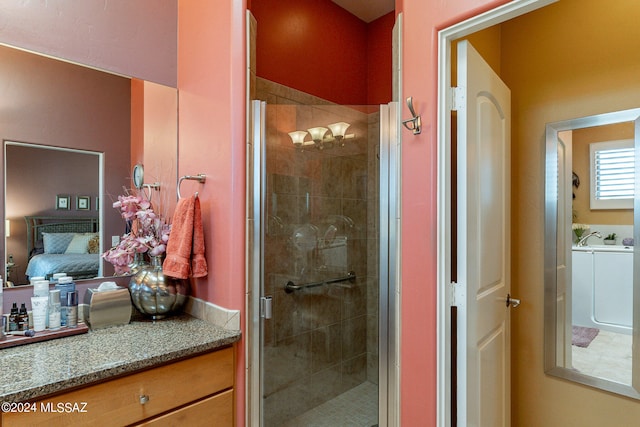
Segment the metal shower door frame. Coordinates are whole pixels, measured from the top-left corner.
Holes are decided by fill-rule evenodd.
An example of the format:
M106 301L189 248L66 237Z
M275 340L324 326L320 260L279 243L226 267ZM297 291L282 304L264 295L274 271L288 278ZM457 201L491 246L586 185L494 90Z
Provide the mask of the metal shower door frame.
M400 259L400 123L398 102L380 106L379 188L380 232L378 273L379 277L379 382L378 386L379 422L380 427L397 425L398 405L399 362L398 347L399 303L398 286L400 279L399 263ZM262 368L263 328L261 313L261 301L264 291L264 258L265 196L266 168L266 103L262 101L250 101L246 166L247 170L246 223L247 246L246 253L246 302L247 322L245 354L246 358L246 420L248 426L263 426L263 389L264 373Z
M265 122L266 108L266 101L251 101L249 123L247 147L247 185L246 204L247 208L246 229L246 302L247 322L245 354L246 360L246 420L248 426L261 426L263 412L262 386L264 378L262 366L263 326L261 319L260 301L264 290L263 284L264 266L263 260L264 242L263 236L264 222L264 205L265 189L262 184L266 181L266 126Z

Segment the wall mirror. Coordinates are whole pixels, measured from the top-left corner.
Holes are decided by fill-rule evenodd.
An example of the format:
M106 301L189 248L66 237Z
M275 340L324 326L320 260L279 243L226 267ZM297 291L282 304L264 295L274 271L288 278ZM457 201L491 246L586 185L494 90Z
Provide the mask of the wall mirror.
M113 236L121 236L125 231L125 224L111 204L125 190L133 187L131 179L132 163L145 163L145 180L160 183L158 193L154 193L155 201L166 199L175 204L175 188L177 177L177 89L113 74L5 46L0 46L0 79L4 82L0 104L1 137L3 141L3 175L5 238L0 253L6 276L17 286L28 284L26 271L33 246L29 246L29 217L53 217L75 222L74 218L97 219L100 253L111 247ZM79 277L92 278L113 275L113 267L100 258L96 274L84 270ZM89 156L79 161L75 156Z
M639 198L633 196L633 186L640 175L640 156L636 155L640 136L640 109L632 109L546 124L545 193L545 371L549 374L630 397L640 399L640 352L633 352L640 328L637 324L640 307L640 258L633 243L640 242L640 233L634 225L640 212Z

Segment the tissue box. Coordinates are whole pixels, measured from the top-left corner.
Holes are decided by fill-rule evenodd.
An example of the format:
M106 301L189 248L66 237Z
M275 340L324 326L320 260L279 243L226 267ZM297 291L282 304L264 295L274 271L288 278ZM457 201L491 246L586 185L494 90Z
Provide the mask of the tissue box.
M128 324L130 322L132 309L130 294L127 288L118 287L117 289L100 290L96 289L87 289L84 302L87 306L86 321L92 330Z

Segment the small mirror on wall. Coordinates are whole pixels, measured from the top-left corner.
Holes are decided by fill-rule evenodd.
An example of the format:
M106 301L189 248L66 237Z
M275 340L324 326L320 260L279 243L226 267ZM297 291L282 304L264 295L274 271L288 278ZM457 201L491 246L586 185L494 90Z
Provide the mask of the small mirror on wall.
M144 183L144 168L142 164L137 164L133 167L132 176L134 186L136 189L140 189L143 187Z

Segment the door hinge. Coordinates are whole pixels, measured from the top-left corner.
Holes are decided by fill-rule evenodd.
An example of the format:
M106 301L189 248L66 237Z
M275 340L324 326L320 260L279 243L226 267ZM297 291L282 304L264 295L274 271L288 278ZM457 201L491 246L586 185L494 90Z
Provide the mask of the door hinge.
M466 296L466 292L464 287L461 283L457 282L451 282L451 306L460 307L465 305Z
M265 296L260 298L260 317L266 319L271 319L272 317L272 296Z
M450 103L452 111L458 111L464 108L466 103L465 96L465 91L463 87L450 87Z

